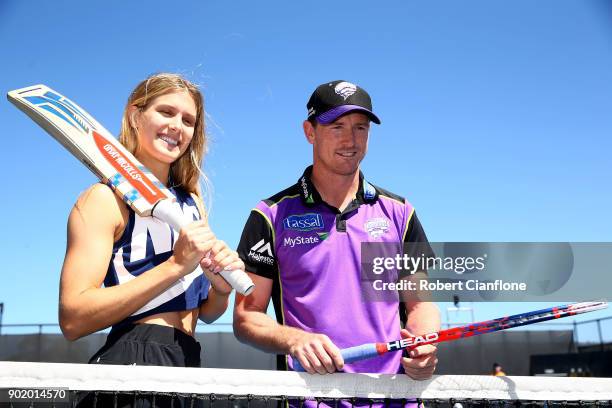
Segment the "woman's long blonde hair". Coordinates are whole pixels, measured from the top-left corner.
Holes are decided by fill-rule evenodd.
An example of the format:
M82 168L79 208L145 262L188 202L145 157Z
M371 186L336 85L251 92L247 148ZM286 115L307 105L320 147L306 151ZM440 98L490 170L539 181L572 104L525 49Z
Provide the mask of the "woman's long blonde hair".
M134 118L130 116L130 107L134 106L141 112L147 109L152 100L159 96L178 91L187 91L194 100L196 107L196 121L193 136L188 149L183 155L170 166L169 180L172 185L179 186L188 192L196 195L202 200L202 194L199 183L200 176L207 185L206 177L202 170L202 161L207 149L207 139L205 134L203 97L198 87L178 74L166 73L158 73L152 75L138 84L129 97L123 115L119 140L133 155L139 150L138 141Z

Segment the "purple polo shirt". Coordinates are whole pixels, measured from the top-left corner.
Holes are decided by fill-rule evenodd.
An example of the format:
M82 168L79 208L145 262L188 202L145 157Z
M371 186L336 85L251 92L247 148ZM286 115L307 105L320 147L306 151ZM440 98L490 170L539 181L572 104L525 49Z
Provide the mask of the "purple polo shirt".
M251 213L243 231L238 252L248 271L273 280L272 298L278 322L310 332L326 334L340 349L366 343L392 341L400 338L400 304L396 301L369 301L363 297L361 274L361 242L427 242L425 234L410 203L403 198L368 183L361 174L357 196L342 212L324 202L310 179L312 168L308 167L296 184L266 200L261 201ZM395 374L402 371L400 362L401 353L389 353L380 357L344 365L344 372ZM278 356L279 369L292 368L292 360L290 356Z

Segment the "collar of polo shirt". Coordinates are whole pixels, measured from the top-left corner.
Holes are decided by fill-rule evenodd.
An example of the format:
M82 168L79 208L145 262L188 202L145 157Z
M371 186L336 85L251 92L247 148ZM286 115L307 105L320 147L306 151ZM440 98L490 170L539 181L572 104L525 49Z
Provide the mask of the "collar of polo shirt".
M312 182L311 178L312 172L312 165L305 169L303 174L298 181L298 184L300 188L300 194L303 204L309 207L313 207L324 202L316 188ZM359 185L356 200L361 204L375 202L378 198L378 193L374 187L366 181L362 172L360 170L359 175Z

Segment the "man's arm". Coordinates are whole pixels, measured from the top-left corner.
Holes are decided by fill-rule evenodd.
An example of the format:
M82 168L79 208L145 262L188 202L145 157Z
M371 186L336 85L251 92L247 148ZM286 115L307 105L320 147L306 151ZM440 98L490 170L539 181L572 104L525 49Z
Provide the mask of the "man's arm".
M402 338L434 332L440 331L440 315L438 307L433 302L422 302L406 299L405 305L408 318L406 324L406 328L401 330ZM407 375L416 380L424 380L430 378L434 373L438 360L436 354L438 348L434 345L422 345L409 351L409 357L402 357L402 365Z
M428 299L428 294L421 292L416 293L412 291L407 290L400 292L400 294L407 317L405 329L400 330L402 338L405 338L440 331L440 315L438 307L433 302L423 301ZM423 345L412 349L408 353L408 357L402 357L402 365L406 374L413 379L418 380L425 380L431 377L435 370L438 360L436 354L438 348L434 345ZM426 275L422 271L403 279L405 279L417 282L421 279L426 279Z
M429 301L431 294L420 291L411 291L407 290L400 293L406 315L406 328L401 330L402 338L440 331L440 313L435 303ZM436 345L423 345L410 350L407 357L402 357L402 365L407 375L416 380L424 380L430 378L435 370L438 360L436 356L437 349ZM423 254L430 256L434 255L423 228L413 209L406 225L404 243L408 245L405 249L409 256L417 257ZM403 277L403 278L415 282L415 287L419 287L419 280L427 278L426 271Z
M250 344L266 352L281 354L289 354L300 361L307 372L320 374L331 373L342 369L343 361L339 350L326 335L306 332L299 329L279 324L266 313L271 296L273 281L267 278L250 273L249 275L255 284L255 290L248 296L237 295L234 310L233 326L235 336L242 342Z
M237 251L255 285L254 290L248 297L237 295L234 311L234 333L239 340L265 351L281 354L289 354L298 359L304 368L310 373L330 373L343 368L343 360L337 347L325 335L305 332L299 329L282 325L270 317L266 313L272 294L274 279L280 279L274 244L273 218L265 206L260 206L252 211L245 225Z

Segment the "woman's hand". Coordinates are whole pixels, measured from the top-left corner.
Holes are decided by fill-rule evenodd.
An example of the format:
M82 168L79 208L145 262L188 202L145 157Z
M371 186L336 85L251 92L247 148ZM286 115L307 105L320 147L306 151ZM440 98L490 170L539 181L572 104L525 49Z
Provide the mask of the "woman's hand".
M179 235L174 247L174 252L169 261L173 262L179 266L182 276L187 275L193 271L204 257L211 253L217 242L216 237L208 227L205 221L196 221L187 225L180 230Z
M231 292L232 288L219 273L224 270L235 270L239 269L244 271L245 265L239 257L237 252L229 248L225 242L217 240L212 247L208 256L201 260L200 264L206 276L210 281L212 286L217 293L221 295L227 295Z

